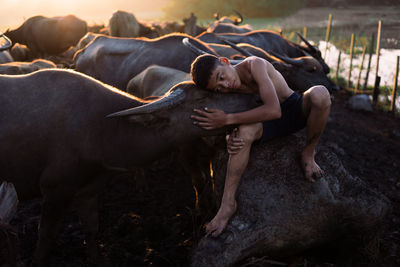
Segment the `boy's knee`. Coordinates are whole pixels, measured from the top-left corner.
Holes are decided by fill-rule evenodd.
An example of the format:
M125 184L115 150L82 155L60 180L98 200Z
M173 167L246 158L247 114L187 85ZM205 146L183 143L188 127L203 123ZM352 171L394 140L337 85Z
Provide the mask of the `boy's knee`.
M331 105L331 101L330 94L326 87L321 85L319 85L313 87L310 93L310 96L312 105L318 108L323 109L329 108Z
M261 138L262 134L262 124L260 123L256 123L254 124L240 125L239 128L239 137L243 139L245 143L251 143L260 138Z

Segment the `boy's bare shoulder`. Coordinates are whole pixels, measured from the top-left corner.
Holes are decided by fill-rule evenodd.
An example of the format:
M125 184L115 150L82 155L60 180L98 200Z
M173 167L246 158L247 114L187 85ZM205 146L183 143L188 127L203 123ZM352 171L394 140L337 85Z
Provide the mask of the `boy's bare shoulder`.
M248 63L250 67L250 69L252 73L257 72L262 72L266 71L269 74L274 67L273 66L271 63L264 59L256 56L251 56L245 59L248 60Z
M246 61L250 61L248 62L252 65L262 66L266 66L267 68L271 68L269 67L273 65L272 64L266 60L260 57L255 56L251 56L246 58Z

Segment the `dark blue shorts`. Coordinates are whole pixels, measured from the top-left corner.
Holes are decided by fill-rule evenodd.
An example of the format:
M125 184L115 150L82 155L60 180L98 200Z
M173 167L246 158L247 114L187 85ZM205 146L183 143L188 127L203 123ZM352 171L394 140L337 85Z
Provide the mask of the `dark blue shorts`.
M263 122L263 135L259 141L265 141L270 140L276 137L285 136L295 132L305 127L307 119L302 115L302 96L300 96L294 91L284 102L280 104L281 110L281 118L274 120L267 121Z

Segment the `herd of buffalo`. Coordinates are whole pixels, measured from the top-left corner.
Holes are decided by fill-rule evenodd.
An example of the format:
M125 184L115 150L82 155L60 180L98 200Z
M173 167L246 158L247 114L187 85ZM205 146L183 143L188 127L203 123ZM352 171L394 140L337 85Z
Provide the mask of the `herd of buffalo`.
M39 265L45 264L66 210L77 199L77 209L86 238L89 259L95 261L97 257L96 234L98 230L98 197L107 182L107 173L120 170L125 171L152 161L174 147L192 142L206 136L224 134L228 129L206 131L194 125L190 118L193 108L210 107L218 108L228 112L239 112L259 105L258 96L243 94L221 94L197 88L190 80L189 72L191 63L199 54L208 53L227 57L234 63L252 55L261 57L271 62L282 74L292 89L302 92L314 85L320 84L332 91L339 89L328 77L329 68L322 58L320 51L301 36L303 43L299 44L289 41L276 32L265 30L254 30L248 25L239 25L244 19L219 18L207 28L196 25L196 18L193 13L181 23L141 23L130 13L119 11L112 15L108 28L89 27L86 22L72 15L52 18L37 16L27 19L19 28L7 31L1 36L5 41L0 56L0 179L14 183L19 199L29 199L39 196L43 198L38 240L33 262Z

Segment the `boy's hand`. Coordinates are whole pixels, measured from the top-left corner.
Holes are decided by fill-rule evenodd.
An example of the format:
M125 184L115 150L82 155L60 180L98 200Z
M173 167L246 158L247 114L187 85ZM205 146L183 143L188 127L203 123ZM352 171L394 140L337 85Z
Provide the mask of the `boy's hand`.
M227 146L227 150L230 155L237 154L244 144L244 142L242 138L238 137L238 128L235 128L232 133L226 136Z
M206 130L212 130L218 128L220 128L226 125L227 115L224 111L216 109L210 109L206 107L204 110L194 109L194 113L195 112L200 116L194 115L190 117L195 120L193 123L200 126L201 127Z

